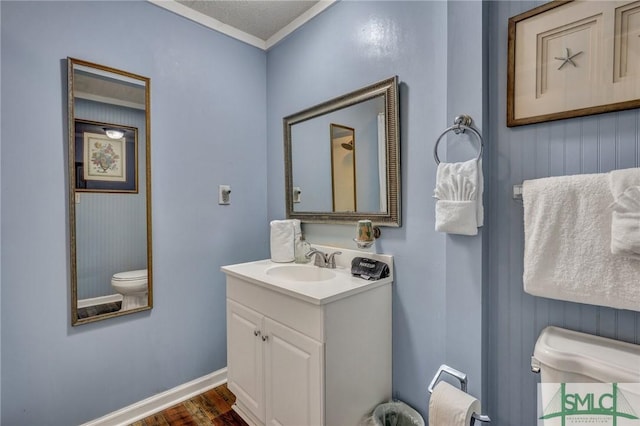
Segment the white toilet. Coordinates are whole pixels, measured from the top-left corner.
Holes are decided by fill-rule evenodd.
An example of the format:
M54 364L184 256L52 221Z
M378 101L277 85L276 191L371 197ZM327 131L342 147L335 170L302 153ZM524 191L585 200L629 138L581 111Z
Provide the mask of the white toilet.
M558 424L559 416L581 415L597 417L610 414L593 414L593 410L603 408L640 418L640 345L638 345L550 326L544 329L537 340L531 362L532 371L541 373L541 382L539 398L543 416L552 417L543 424ZM557 412L562 406L575 409L564 413ZM594 385L594 383L617 384L615 385ZM562 383L567 384L561 388Z
M141 270L127 271L114 274L111 281L112 288L118 293L123 296L121 311L144 307L148 305L148 285L147 268Z

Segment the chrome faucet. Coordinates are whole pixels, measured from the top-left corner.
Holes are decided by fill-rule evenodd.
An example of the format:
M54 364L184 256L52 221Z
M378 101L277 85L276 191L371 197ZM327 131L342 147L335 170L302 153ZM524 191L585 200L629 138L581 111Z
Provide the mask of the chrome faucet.
M335 256L343 253L339 251L334 252L330 254L327 254L313 247L308 253L304 256L309 259L315 255L314 265L319 267L332 269L336 269Z
M317 249L313 248L312 247L310 251L306 253L305 257L309 259L313 256L315 255L315 258L314 265L320 267L326 267L327 259L326 254L323 252Z
M327 263L326 267L330 269L334 269L336 268L335 257L337 255L339 255L343 253L339 251L337 251L332 253L327 256L326 265Z

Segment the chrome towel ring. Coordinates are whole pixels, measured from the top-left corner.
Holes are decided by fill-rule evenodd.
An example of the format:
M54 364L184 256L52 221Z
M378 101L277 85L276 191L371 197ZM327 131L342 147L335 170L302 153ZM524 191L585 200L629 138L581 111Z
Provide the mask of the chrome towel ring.
M468 130L476 136L479 142L480 146L478 155L476 159L478 160L482 157L483 149L484 145L482 137L478 131L472 127L473 121L471 117L467 115L462 115L455 117L454 125L445 129L436 141L434 148L434 157L436 164L440 164L440 160L438 156L438 147L441 140L448 132L452 131L456 134L465 133L466 130Z

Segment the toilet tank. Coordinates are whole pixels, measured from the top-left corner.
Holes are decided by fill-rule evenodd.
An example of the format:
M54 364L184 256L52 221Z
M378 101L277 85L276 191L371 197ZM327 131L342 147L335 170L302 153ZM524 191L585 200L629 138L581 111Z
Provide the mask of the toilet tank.
M552 326L542 331L536 343L531 363L532 371L541 373L541 382L556 383L588 383L592 382L611 383L640 383L640 345L628 343Z

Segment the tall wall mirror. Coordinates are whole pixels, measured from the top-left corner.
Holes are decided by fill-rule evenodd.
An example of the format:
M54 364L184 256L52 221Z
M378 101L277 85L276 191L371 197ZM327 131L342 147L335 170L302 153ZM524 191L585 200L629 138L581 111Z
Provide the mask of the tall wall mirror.
M371 219L376 225L389 226L400 226L400 183L398 109L398 77L392 77L304 110L284 118L286 214L288 218L296 218L305 222L328 223L351 223L361 219Z
M152 304L151 198L150 159L150 79L124 71L68 57L68 139L71 315L72 326L150 309Z

